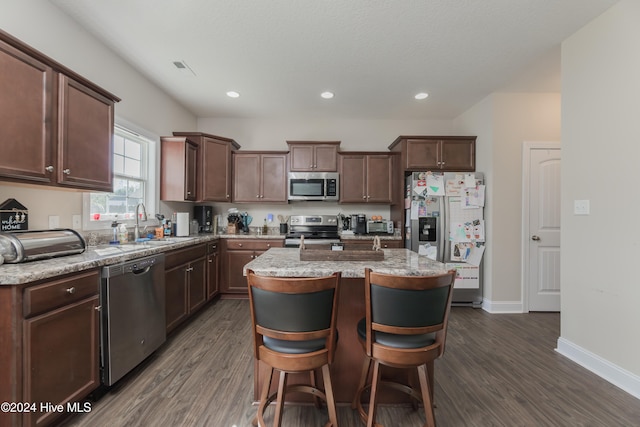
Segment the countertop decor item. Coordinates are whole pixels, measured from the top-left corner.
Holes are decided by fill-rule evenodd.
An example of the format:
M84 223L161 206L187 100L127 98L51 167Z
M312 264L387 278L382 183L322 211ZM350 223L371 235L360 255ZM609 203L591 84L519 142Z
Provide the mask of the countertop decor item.
M0 231L3 232L28 230L28 209L14 198L11 198L0 204Z

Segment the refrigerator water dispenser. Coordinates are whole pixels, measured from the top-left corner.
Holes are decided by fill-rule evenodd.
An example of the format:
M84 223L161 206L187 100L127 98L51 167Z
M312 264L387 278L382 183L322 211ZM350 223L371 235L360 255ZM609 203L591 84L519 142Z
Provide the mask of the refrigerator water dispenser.
M418 238L419 242L433 242L437 241L437 217L421 217L418 224L419 236Z

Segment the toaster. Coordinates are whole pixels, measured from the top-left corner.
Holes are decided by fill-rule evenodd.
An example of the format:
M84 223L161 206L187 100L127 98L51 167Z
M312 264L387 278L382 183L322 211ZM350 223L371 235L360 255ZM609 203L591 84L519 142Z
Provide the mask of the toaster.
M394 234L394 228L393 221L385 220L380 220L376 221L369 220L367 223L367 234Z

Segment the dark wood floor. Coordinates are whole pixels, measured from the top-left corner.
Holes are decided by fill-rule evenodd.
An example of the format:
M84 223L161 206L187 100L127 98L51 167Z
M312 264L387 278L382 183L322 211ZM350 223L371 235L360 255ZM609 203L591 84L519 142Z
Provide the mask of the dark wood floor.
M605 381L554 351L559 333L559 313L503 314L493 315L479 309L453 307L444 358L436 362L435 378L436 419L439 427L464 426L604 426L640 426L640 401ZM71 418L65 426L184 426L241 427L249 426L257 408L252 405L253 387L253 368L248 301L220 300L204 310L194 321L171 337L162 349L92 406L92 412ZM402 406L380 408L378 422L388 427L423 426L423 412ZM286 406L283 425L290 427L322 426L328 419L326 411L304 406ZM337 408L340 427L363 426L349 406Z

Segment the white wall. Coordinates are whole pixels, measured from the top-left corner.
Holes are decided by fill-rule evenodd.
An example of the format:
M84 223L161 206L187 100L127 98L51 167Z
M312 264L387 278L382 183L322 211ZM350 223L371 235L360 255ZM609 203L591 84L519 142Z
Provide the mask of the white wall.
M213 118L198 118L198 131L234 138L241 146L241 150L288 150L286 140L341 141L340 149L344 151L388 151L388 147L399 135L451 135L451 120L327 120L305 119L277 120L255 119ZM326 202L308 202L266 206L258 204L215 204L216 213L225 213L228 208L235 207L251 214L260 225L267 213L288 215L303 214L323 214L327 215L361 213L368 215L381 215L385 218L389 219L389 206L380 205L342 204Z
M485 253L484 292L485 308L491 311L522 311L521 277L522 175L522 141L558 141L560 137L560 93L545 93L539 94L497 93L490 96L456 119L454 123L456 132L478 134L477 170L485 172L487 187L485 217L486 222L487 246Z
M638 171L640 156L640 134L638 101L640 97L640 13L640 1L624 0L565 41L562 47L562 118L562 147L563 153L562 178L562 304L560 349L576 359L583 356L593 369L606 371L609 364L636 375L634 385L636 395L640 397L640 342L637 331L640 320L640 282L635 273L640 248L638 227L640 206L638 195ZM590 200L591 213L587 216L573 215L573 201Z
M114 94L123 100L115 106L116 121L121 118L157 136L170 134L175 129L196 130L196 117L147 80L48 1L34 0L2 1L0 16L0 28ZM52 187L17 185L0 182L0 202L14 197L29 209L29 229L48 228L48 215L60 215L60 227L70 227L73 214L80 214L82 210L82 193L77 191L61 190L52 191Z
M400 135L451 135L451 120L339 120L301 119L281 120L217 118L198 118L198 131L234 138L241 146L242 150L288 150L286 140L320 140L341 141L341 151L387 151L390 144Z

